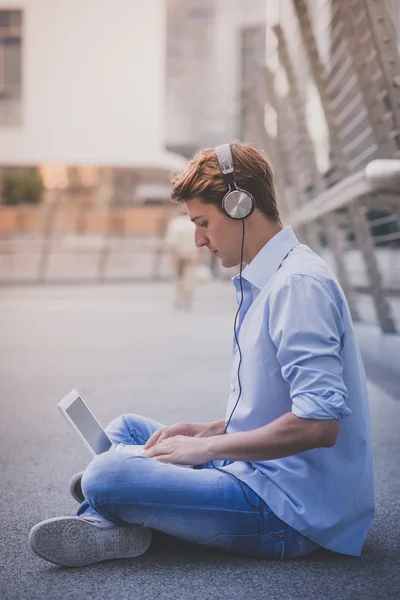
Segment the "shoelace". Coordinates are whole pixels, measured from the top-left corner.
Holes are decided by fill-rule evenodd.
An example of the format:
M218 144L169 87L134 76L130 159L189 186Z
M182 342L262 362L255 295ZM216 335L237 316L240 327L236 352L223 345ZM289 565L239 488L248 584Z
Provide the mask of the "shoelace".
M112 522L100 516L88 515L82 515L78 517L76 517L89 522L97 526L101 527L105 527L116 526Z

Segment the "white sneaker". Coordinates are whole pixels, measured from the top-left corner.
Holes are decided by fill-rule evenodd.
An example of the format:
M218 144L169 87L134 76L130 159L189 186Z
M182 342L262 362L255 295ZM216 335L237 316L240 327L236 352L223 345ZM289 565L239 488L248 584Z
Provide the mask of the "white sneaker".
M106 521L81 517L58 517L45 520L35 525L31 530L29 536L29 546L34 553L45 560L58 565L73 567L78 567L113 559L130 558L139 556L145 553L151 544L151 529L138 525L132 525L125 527L120 527Z
M78 503L82 503L85 499L83 495L83 494L81 486L81 480L84 472L78 472L78 473L74 475L71 479L69 483L69 491L72 496Z

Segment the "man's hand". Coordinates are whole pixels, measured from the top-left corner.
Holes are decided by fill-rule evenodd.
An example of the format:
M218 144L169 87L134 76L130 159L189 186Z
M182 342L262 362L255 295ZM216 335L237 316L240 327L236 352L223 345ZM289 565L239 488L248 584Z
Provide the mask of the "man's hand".
M225 423L223 420L211 423L188 423L182 422L178 423L158 429L149 439L143 448L147 450L165 440L179 435L189 437L208 437L222 433Z
M177 435L159 442L144 452L143 456L154 459L161 462L179 465L196 465L205 463L211 461L211 456L209 446L209 438L194 437L190 437L183 435Z

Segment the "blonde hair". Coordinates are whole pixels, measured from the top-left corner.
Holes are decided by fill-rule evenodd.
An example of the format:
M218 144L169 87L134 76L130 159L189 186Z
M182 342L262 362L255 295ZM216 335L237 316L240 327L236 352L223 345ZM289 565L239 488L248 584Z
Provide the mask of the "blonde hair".
M231 148L235 170L235 179L238 187L247 191L253 196L257 208L269 219L276 222L281 222L277 205L274 185L272 165L267 154L250 144L236 141L231 144ZM171 200L177 202L184 202L198 196L203 202L213 204L221 208L222 200L228 189L220 169L214 147L200 150L196 153L182 172L172 178Z

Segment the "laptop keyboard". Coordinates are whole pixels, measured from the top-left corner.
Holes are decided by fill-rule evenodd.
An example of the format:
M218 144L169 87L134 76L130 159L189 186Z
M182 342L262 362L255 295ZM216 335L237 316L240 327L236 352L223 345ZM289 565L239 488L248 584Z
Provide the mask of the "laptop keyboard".
M135 455L139 456L143 454L144 450L144 445L125 445L121 443L114 447L116 452L120 452L131 455Z

